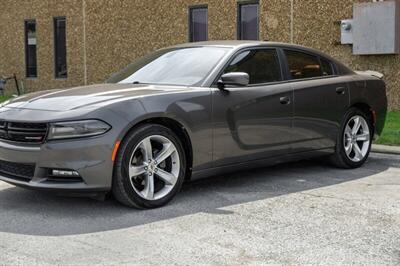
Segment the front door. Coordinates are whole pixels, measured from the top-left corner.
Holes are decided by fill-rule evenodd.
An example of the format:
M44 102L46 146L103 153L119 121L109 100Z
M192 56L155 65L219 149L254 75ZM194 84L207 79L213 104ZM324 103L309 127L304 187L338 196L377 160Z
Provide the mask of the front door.
M214 167L222 166L282 155L290 152L292 139L291 128L293 109L293 90L290 84L282 83L282 74L277 51L273 49L253 49L243 51L237 54L223 73L238 72L244 72L250 75L250 85L245 87L230 87L225 90L214 90L212 102L213 106L213 122L214 126L213 141Z

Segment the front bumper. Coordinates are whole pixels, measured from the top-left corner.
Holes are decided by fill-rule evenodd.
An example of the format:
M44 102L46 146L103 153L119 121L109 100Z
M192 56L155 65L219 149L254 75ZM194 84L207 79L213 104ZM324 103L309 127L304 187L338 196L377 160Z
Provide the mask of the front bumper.
M42 190L52 190L68 192L93 192L108 191L111 189L112 181L113 163L111 157L114 143L110 143L110 138L107 134L98 137L72 140L51 141L37 146L0 141L0 161L5 165L12 164L14 168L19 165L28 165L32 166L32 176L22 178L17 174L10 173L10 167L2 169L0 164L0 180L4 181L11 184L27 188ZM65 177L61 179L57 179L51 176L51 169L70 170L76 171L80 174L80 178L69 179Z

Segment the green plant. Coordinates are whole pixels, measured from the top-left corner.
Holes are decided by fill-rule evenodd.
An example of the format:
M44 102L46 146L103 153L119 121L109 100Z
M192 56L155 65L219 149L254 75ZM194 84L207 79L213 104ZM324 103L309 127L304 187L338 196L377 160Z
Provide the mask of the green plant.
M391 111L393 112L388 112L385 126L383 131L382 134L379 139L376 143L378 144L393 145L400 145L400 111Z

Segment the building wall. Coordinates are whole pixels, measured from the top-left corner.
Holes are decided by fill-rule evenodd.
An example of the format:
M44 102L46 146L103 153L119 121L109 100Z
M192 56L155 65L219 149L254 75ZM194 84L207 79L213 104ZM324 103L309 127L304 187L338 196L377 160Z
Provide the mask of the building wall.
M400 55L357 56L352 54L352 46L348 45L337 45L336 42L340 41L340 27L334 23L343 19L352 18L353 12L353 4L357 2L372 2L370 1L363 1L341 0L336 1L324 0L312 1L314 0L295 0L294 9L294 42L321 50L340 60L355 70L373 70L378 71L384 74L387 85L388 93L388 99L391 109L400 109Z
M59 1L55 0L37 1L26 1L0 0L1 11L0 12L0 75L7 76L16 73L17 77L24 82L24 86L28 91L78 85L82 83L83 70L82 41L83 37L82 32L82 13L80 1L72 0L67 0ZM55 79L54 66L53 18L59 16L67 16L67 62L69 74L68 79ZM37 38L38 78L30 79L25 79L25 44L24 21L28 19L36 19Z
M23 79L26 89L30 91L96 83L102 82L112 73L120 69L135 59L159 48L188 41L188 7L198 5L208 5L209 27L209 40L236 39L237 11L237 0L66 0L62 1L52 0L32 0L28 1L0 0L2 8L0 15L0 75L16 73L20 79L25 76L24 31L24 19L36 19L38 39L38 79ZM353 56L351 46L336 45L340 38L340 27L334 22L352 17L353 3L361 1L345 0L260 0L260 39L296 43L316 48L332 55L357 70L374 69L385 74L388 87L389 102L392 109L400 109L400 84L397 78L400 70L399 55L371 56ZM68 78L64 80L54 79L53 18L57 16L65 16L67 20L67 38ZM13 89L11 83L8 88Z

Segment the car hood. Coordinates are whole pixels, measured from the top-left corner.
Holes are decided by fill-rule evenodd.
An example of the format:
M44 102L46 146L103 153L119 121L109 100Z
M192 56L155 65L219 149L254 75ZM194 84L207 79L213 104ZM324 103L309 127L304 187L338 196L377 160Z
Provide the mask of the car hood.
M5 107L10 108L38 110L51 111L64 111L73 110L81 108L91 108L105 105L110 102L120 101L129 98L141 97L153 95L183 91L187 89L186 87L163 86L147 85L139 84L137 85L129 84L100 84L98 85L84 86L68 89L44 91L28 94L11 100Z

